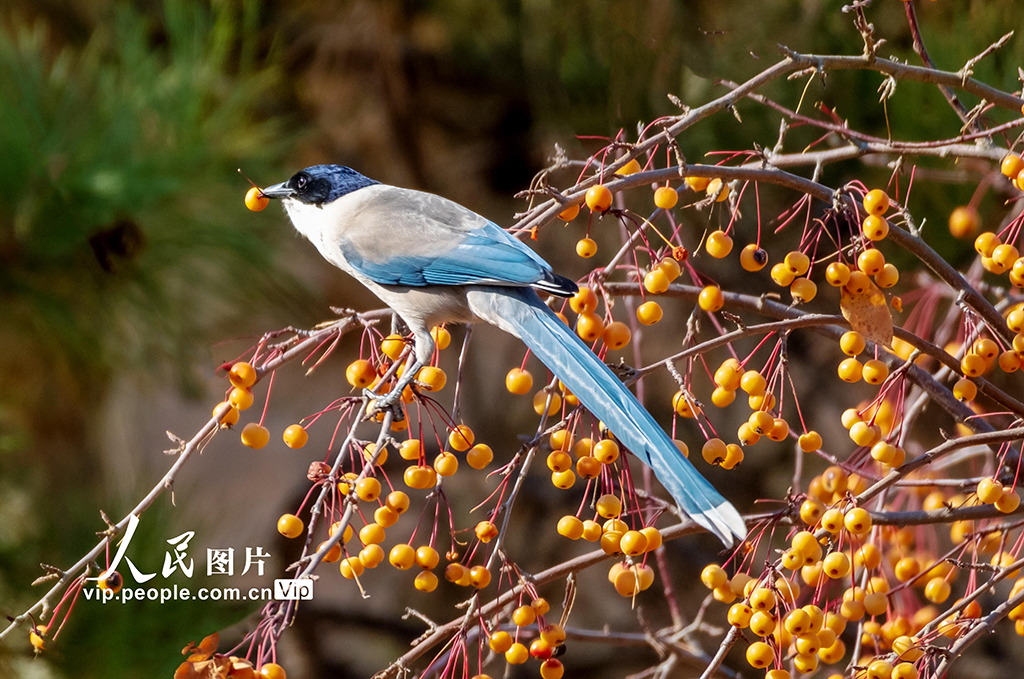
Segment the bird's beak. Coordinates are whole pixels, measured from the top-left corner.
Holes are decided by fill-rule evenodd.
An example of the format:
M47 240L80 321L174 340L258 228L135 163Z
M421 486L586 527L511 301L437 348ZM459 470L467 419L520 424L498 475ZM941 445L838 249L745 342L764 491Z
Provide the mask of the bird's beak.
M287 186L287 182L283 182L263 189L261 189L261 194L269 198L275 198L280 199L292 197L295 193L294 189Z

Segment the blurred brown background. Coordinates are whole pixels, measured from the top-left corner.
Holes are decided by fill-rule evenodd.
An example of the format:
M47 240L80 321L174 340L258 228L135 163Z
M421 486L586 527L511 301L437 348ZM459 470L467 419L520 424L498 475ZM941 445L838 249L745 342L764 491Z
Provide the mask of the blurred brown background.
M9 0L0 10L0 445L0 614L19 614L38 597L39 562L68 565L95 543L100 509L120 518L168 468L166 429L188 439L224 389L215 366L238 355L262 332L287 325L309 326L330 316L328 305L376 309L376 300L326 264L296 236L277 206L255 215L241 205L247 185L237 168L262 186L282 180L303 166L327 161L347 164L380 181L442 193L506 226L526 203L513 199L560 145L580 158L602 145L575 135L635 137L636 123L676 112L666 93L699 105L722 91L713 79L743 80L775 61L779 42L803 52L860 53L860 40L837 4L817 0L768 2L372 0L161 2ZM234 434L222 435L186 468L169 494L147 513L130 552L144 570L158 571L168 538L196 530L190 551L202 572L206 547L261 545L275 556L269 570L279 574L297 548L277 537L273 521L302 500L307 462L327 451L331 426L318 426L301 454L279 444L279 431L344 393L343 367L359 350L354 336L309 379L294 365L279 375L267 417L273 443L259 452L242 447ZM0 647L0 677L170 677L184 643L228 626L224 639L238 639L254 606L186 603L101 606L80 600L58 643L34 660L22 632ZM282 642L281 657L292 678L367 676L401 653L423 625L398 617L408 604L443 622L463 592L416 593L402 574L383 568L367 579L369 600L326 567L315 597ZM502 375L522 357L522 346L487 328L473 341L463 416L504 460L533 426L533 412L502 389ZM925 35L940 66L954 70L1020 20L1014 0L921 4ZM579 496L556 492L539 472L524 489L510 552L536 570L583 548L553 539L555 521ZM773 144L779 119L748 103L741 123L728 114L706 121L680 140L689 159L707 151ZM902 83L888 115L905 140L953 136L960 124L935 90ZM765 447L733 475L707 473L740 508L786 491L790 451ZM612 593L601 570L583 575L573 619L578 625L636 631L636 611ZM827 91L811 88L858 128L885 136L872 75L849 73ZM564 659L575 676L623 676L658 661L651 651L580 645ZM691 614L704 596L696 575L715 556L716 544L702 536L670 547L676 583ZM824 399L814 371L831 355L795 340L790 350L801 360L811 419L825 427L846 405ZM579 225L550 234L535 245L561 273L577 278L588 271L570 245L583 235ZM876 2L869 14L894 53L915 62L899 2ZM1024 48L1018 40L977 67L976 77L1011 90ZM931 218L941 221L974 187L922 182ZM666 305L670 318L644 344L649 359L675 348L688 307ZM1007 647L995 640L963 676L999 676ZM670 380L658 377L648 388L652 412L666 423ZM831 167L824 180L837 184L852 176L884 182L887 170ZM934 245L957 264L969 257L967 248L936 232ZM653 596L639 605L654 627L668 619ZM452 486L479 500L479 477L459 476ZM608 223L594 236L610 250L619 232ZM762 196L766 213L783 207L786 196ZM269 579L237 579L231 586L267 585ZM784 84L772 88L794 102L799 93ZM199 588L206 572L190 580L168 580ZM457 520L471 526L467 499ZM441 366L454 369L454 348ZM725 281L757 290L749 280ZM560 589L544 593L559 603Z

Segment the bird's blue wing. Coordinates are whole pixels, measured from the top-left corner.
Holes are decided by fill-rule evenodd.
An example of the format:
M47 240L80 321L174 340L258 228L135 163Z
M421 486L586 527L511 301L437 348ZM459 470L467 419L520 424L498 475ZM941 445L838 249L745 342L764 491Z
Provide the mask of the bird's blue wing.
M360 273L378 284L411 286L496 284L522 286L534 285L552 279L551 269L536 253L493 223L488 222L480 228L458 234L444 233L450 239L446 242L430 242L431 233L421 234L421 242L404 243L400 250L368 258L356 244L343 238L339 245L348 264Z

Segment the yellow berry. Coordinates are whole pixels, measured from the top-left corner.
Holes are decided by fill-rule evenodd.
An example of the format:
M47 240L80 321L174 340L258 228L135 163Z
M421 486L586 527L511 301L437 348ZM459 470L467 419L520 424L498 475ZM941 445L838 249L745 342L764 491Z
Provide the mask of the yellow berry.
M227 405L228 407L222 416L221 416L219 424L223 427L230 427L239 421L240 415L239 410L226 401L217 404L210 415L215 415L220 408Z
M722 202L728 199L730 191L729 185L719 178L713 178L708 184L705 192L708 197L714 197L716 202Z
M950 215L949 220L949 229L951 234L956 238L962 239L972 237L980 227L981 219L979 213L975 208L968 206L961 206L954 209Z
M670 282L666 274L659 269L654 269L645 275L643 283L645 290L652 294L659 294L664 292L668 289Z
M475 436L471 428L466 425L458 425L448 434L449 445L455 450L459 452L463 452L471 448L475 441Z
M583 522L575 516L567 515L559 519L557 526L557 532L561 535L570 539L576 540L583 536L584 529Z
M629 342L631 337L631 333L628 326L624 323L618 321L614 321L606 326L602 338L605 344L610 350L617 350L626 346Z
M721 309L724 304L724 298L721 289L716 285L709 285L703 288L698 298L698 305L705 311L711 313L715 312Z
M851 272L848 266L840 262L832 262L826 269L826 279L829 284L835 287L842 287L847 284L851 276Z
M579 214L580 208L580 204L574 204L565 208L558 214L558 218L567 222L572 221Z
M361 359L353 362L346 369L346 379L353 387L361 389L367 387L373 383L377 376L377 372L371 363L366 360Z
M605 185L595 185L588 190L585 197L585 202L590 209L595 212L603 212L609 209L612 203L613 197L612 193Z
M660 305L656 302L652 301L648 301L640 305L637 309L636 313L638 321L644 325L652 325L660 321L663 316L663 311Z
M888 376L889 371L887 365L881 361L876 359L872 359L865 362L863 367L862 376L865 382L869 384L876 385L883 383Z
M740 251L740 262L743 269L750 272L757 272L764 268L768 261L768 252L754 244L749 244Z
M886 192L880 189L873 189L866 194L863 200L864 209L870 215L882 215L889 209L890 200Z
M820 449L823 442L821 436L815 431L810 431L798 437L798 444L803 452L813 452Z
M710 178L690 176L684 178L684 180L687 186L692 190L698 192L702 192L706 190L711 180Z
M267 445L269 441L269 431L264 427L256 423L248 423L243 429L241 433L241 440L243 444L254 449L260 449Z
M288 538L295 538L302 534L304 527L302 520L293 514L284 514L279 519L277 523L277 528L279 533Z
M808 255L800 251L791 251L784 258L783 263L786 269L795 277L803 276L809 271L810 265L810 259Z
M493 459L493 453L490 447L485 444L476 444L468 451L466 456L467 462L473 469L482 469L488 465Z
M257 377L257 373L253 366L246 362L237 362L231 366L229 373L229 379L233 387L245 389L250 388L255 382Z
M817 292L817 287L815 283L807 278L796 278L790 286L790 291L795 303L807 303L813 300Z
M1010 178L1015 178L1024 168L1024 160L1018 154L1010 153L1005 156L1001 162L1000 169L1001 173Z
M657 207L666 210L672 209L678 203L678 193L674 188L666 186L655 189L654 196L654 202Z
M505 382L507 390L512 394L521 395L527 394L532 389L533 381L532 375L528 371L518 368L513 368L507 373Z
M603 319L595 313L585 313L578 316L576 330L578 336L586 342L593 342L602 337L605 328Z
M721 230L717 230L708 235L705 245L708 254L717 259L721 259L727 256L731 252L733 245L733 241L731 237Z
M787 287L792 284L796 277L785 265L784 263L776 263L770 271L771 277L776 284L783 287Z
M590 258L596 255L598 248L596 243L593 239L586 237L579 240L576 245L576 251L578 256L582 258Z
M874 215L870 215L863 220L862 229L865 237L872 241L881 241L888 235L889 229L889 224L884 218Z
M764 668L770 665L774 660L774 653L768 644L759 641L751 644L746 651L746 659L751 666L757 668Z

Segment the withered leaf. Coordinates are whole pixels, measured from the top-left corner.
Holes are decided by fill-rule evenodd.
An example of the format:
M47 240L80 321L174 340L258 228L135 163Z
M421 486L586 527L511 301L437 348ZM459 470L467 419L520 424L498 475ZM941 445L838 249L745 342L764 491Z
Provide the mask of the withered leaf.
M183 652L196 651L188 656L187 660L191 662L196 662L206 660L212 656L215 652L219 643L219 633L216 632L203 639L197 647L190 643Z
M864 337L885 347L890 347L893 337L893 324L892 315L884 295L873 282L868 281L868 288L863 294L855 294L848 291L846 287L842 288L840 305L842 313L853 329L861 333Z

